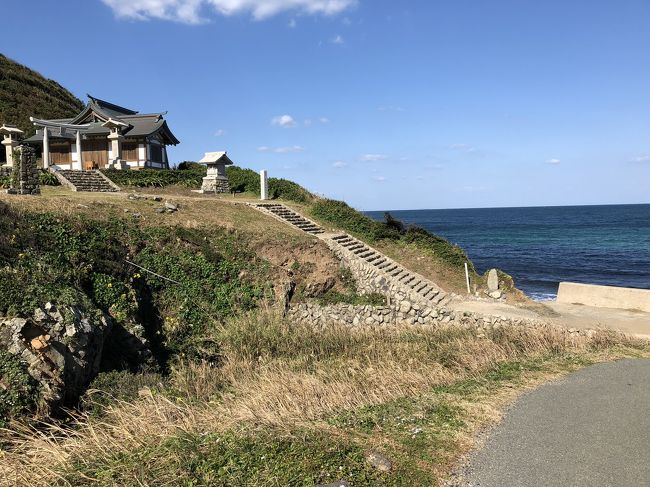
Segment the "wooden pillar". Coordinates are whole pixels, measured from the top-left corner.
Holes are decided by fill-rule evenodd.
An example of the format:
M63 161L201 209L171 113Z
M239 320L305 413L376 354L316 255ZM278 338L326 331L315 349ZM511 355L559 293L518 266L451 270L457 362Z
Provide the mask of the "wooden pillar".
M50 163L49 144L49 138L48 131L47 127L43 127L43 152L42 156L43 160L43 168L45 169L49 168Z

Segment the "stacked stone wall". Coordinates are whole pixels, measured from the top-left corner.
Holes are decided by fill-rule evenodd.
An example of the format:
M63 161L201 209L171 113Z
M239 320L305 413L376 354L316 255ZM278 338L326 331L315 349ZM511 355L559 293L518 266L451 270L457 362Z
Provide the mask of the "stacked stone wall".
M510 318L503 316L493 316L453 310L446 308L435 308L405 301L393 305L380 307L342 304L325 306L309 303L303 303L290 307L287 313L287 317L295 321L319 328L325 327L329 325L341 325L350 327L371 326L422 325L437 327L446 327L455 326L480 330L485 329L494 329L504 326L521 326L542 329L553 328L562 333L590 336L595 332L591 330L566 329L544 321L536 320Z
M35 149L29 146L23 145L20 148L20 156L19 160L14 162L11 180L11 187L8 191L9 194L32 195L40 194L39 172L37 166Z
M217 178L205 177L202 183L201 192L206 193L229 193L230 189L229 182L227 178Z

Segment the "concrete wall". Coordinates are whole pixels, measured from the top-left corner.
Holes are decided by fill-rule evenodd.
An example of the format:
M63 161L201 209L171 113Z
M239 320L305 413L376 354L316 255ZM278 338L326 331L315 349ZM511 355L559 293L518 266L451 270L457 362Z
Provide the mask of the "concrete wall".
M559 286L557 301L558 303L579 304L590 306L624 309L635 309L647 312L650 312L650 290L617 287L563 282Z

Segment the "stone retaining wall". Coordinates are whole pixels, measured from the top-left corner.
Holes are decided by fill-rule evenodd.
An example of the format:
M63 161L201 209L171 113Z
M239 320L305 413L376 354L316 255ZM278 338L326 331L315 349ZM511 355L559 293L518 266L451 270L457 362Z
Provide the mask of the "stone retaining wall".
M503 326L524 326L534 328L554 328L564 333L589 336L593 334L595 330L587 330L567 329L542 321L522 319L515 319L499 316L480 315L475 313L455 311L447 308L439 308L427 307L405 301L390 306L378 307L367 305L354 305L342 304L325 306L309 303L302 303L291 307L287 312L287 317L296 321L320 328L330 325L335 324L353 327L360 326L421 325L446 327L453 326L481 329L493 329Z

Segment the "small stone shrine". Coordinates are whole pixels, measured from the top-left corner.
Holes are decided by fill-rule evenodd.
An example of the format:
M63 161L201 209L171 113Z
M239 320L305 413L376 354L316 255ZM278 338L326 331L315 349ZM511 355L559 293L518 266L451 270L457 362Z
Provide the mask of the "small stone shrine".
M39 172L36 161L36 152L34 148L26 145L19 146L20 157L13 161L13 168L11 178L11 187L6 191L10 194L31 195L36 195L40 194Z
M226 173L226 166L234 164L228 157L225 151L221 152L207 152L202 159L198 162L207 166L207 175L204 177L200 193L229 193L230 189L228 179Z
M3 139L1 143L5 146L6 157L6 161L5 166L11 168L13 165L13 157L14 151L19 144L19 139L24 133L23 131L12 125L3 124L0 128L0 134L3 135Z

